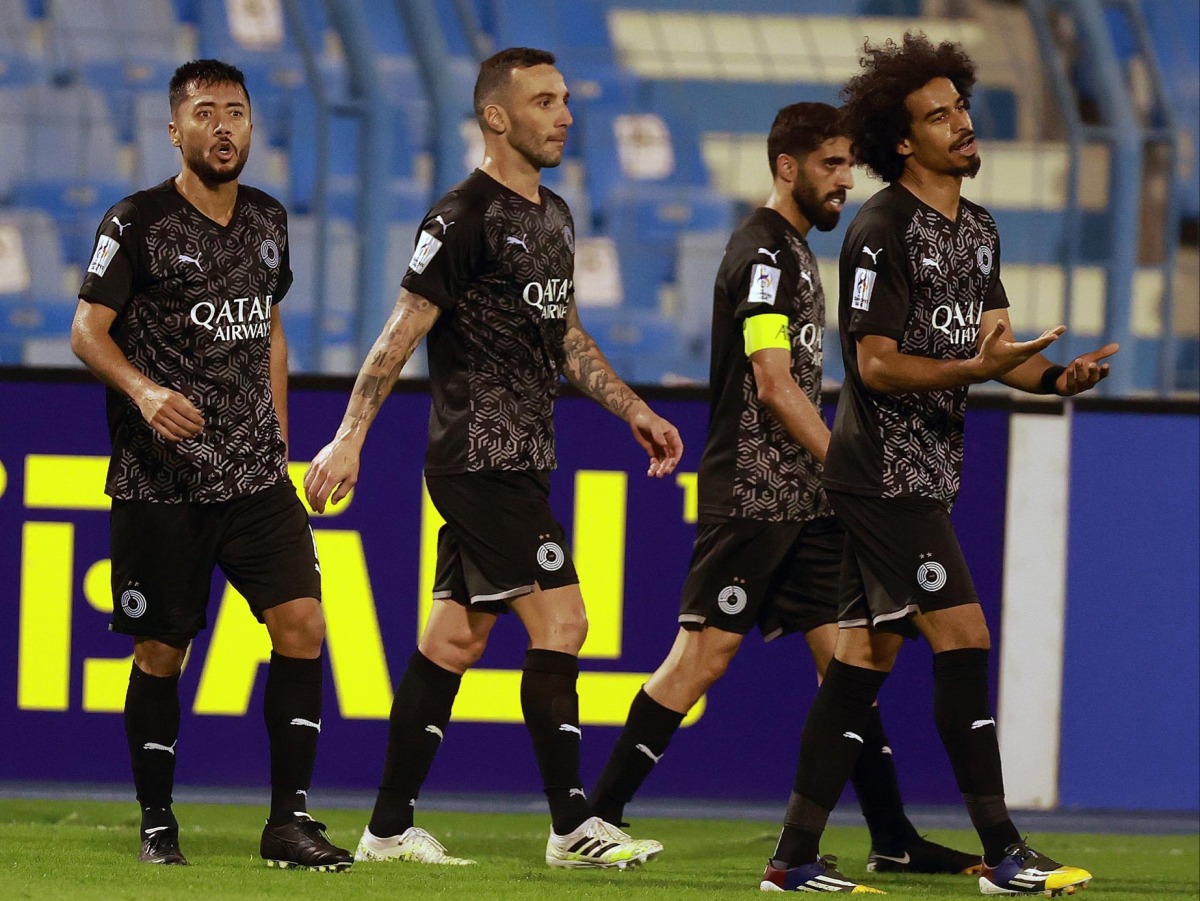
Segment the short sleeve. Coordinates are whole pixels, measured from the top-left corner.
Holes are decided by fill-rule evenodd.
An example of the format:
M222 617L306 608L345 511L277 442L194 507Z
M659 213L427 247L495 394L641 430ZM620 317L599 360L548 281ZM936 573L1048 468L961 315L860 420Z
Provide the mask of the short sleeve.
M278 270L278 281L273 300L273 304L278 304L286 296L294 280L293 273L290 267L290 240L285 217L281 245L280 260Z
M989 282L986 289L983 307L984 311L999 309L1006 309L1010 305L1001 279L1000 266L1001 255L999 237L997 236L994 250L990 264ZM978 254L981 262L987 258L982 248Z
M482 213L467 203L461 193L452 193L432 208L422 223L416 237L415 248L402 282L404 288L429 300L443 310L451 309L459 302L464 291L481 266L485 256L484 222Z
M852 223L843 244L841 264L842 292L849 292L849 302L845 310L849 317L848 332L855 334L877 334L901 341L909 314L911 301L906 252L900 231L894 218L881 209L863 211Z
M798 276L791 251L780 236L760 236L761 240L753 240L737 248L731 248L729 252L735 255L729 269L731 282L728 286L729 296L735 299L734 315L738 320L765 313L781 314L792 318L794 314L793 305L789 300L796 295ZM755 238L751 232L747 237Z
M138 250L141 234L140 218L136 206L124 200L107 211L97 231L94 247L79 294L82 299L109 307L119 314L134 293L139 259Z

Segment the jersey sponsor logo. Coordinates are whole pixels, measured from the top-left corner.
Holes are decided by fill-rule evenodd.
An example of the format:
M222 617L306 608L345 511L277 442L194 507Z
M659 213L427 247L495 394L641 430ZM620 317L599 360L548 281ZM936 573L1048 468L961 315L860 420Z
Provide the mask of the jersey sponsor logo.
M806 270L801 270L800 275L802 280L806 282L811 293L814 289L814 285L811 274Z
M869 247L864 245L861 252L871 257L873 263L878 264L878 257L882 252L883 248L882 247L873 251Z
M565 563L565 554L560 545L551 541L546 541L538 548L536 557L538 565L548 572L558 571Z
M506 236L505 243L506 246L519 246L523 248L527 254L530 252L526 243L527 233L523 233L520 238L513 236Z
M422 274L442 246L443 242L423 229L407 268L417 274Z
M781 277L781 269L763 264L755 264L752 270L750 290L747 301L753 303L763 303L774 306Z
M118 237L123 236L124 229L133 223L123 223L115 216L110 217L110 221L116 225L118 229Z
M543 282L531 282L526 284L522 293L523 301L540 312L542 319L565 319L568 301L573 285L572 279L552 278Z
M851 301L851 308L865 311L869 309L870 301L872 295L877 273L872 270L859 267L855 270L854 284Z
M120 601L121 607L126 616L136 619L144 615L147 609L148 605L147 601L143 594L135 589L127 589L121 594Z
M264 297L238 298L217 303L202 301L192 306L190 317L193 322L210 332L215 341L232 341L268 337L270 330L270 312L273 300L273 294Z
M736 615L746 608L748 597L744 589L736 585L730 585L722 589L718 595L718 608L727 615Z
M182 263L189 263L194 265L202 274L204 270L199 257L180 253L177 258L177 262Z
M261 243L260 248L260 258L269 268L273 270L278 268L280 260L280 253L277 243L272 239L268 238Z
M104 276L120 245L117 241L105 235L100 235L94 253L87 268L87 272L99 276Z
M452 220L448 222L440 215L434 216L434 221L440 225L442 235L445 235L449 228L455 224L456 224L456 220Z
M939 275L939 276L943 274L939 260L933 257L923 257L921 260L921 268L933 268Z
M771 259L772 263L776 265L778 264L777 257L781 251L778 250L773 252L763 247L759 247L757 252L767 256Z
M939 563L931 560L922 563L918 568L917 575L917 581L921 588L928 592L935 592L944 587L947 581L947 574L945 568Z
M988 245L982 245L977 248L976 256L979 267L984 276L990 275L993 267L993 253L992 248Z
M982 310L982 301L962 305L950 303L941 304L934 309L930 322L931 326L956 344L974 345L977 341Z
M796 331L796 338L802 347L809 351L810 355L816 355L820 353L822 349L822 327L815 323L809 322L804 324Z

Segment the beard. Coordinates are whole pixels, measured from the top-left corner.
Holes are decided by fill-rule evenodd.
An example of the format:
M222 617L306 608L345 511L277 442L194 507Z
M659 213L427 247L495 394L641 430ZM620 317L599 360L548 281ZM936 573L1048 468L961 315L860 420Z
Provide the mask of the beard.
M551 168L557 167L561 164L564 153L564 149L554 150L547 150L545 144L538 136L515 131L510 140L510 145L536 169Z
M231 167L218 170L209 163L205 154L199 150L185 154L185 160L189 169L207 186L214 186L227 183L238 179L248 159L248 148L244 151L237 151L237 155Z
M967 178L974 178L980 170L982 162L981 157L976 153L969 161L963 173Z
M836 227L840 219L841 210L828 210L824 204L831 199L845 195L842 191L831 192L823 197L818 196L816 189L809 183L798 183L792 190L792 197L803 216L815 227L820 231L825 232L829 231Z

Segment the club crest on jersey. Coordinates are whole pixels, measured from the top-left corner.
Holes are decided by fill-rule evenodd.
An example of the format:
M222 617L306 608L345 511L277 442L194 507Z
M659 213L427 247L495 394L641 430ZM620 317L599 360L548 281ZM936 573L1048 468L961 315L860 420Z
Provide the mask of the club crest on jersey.
M270 314L274 296L269 294L264 297L247 297L217 302L202 301L193 305L190 314L191 321L209 331L214 341L232 341L268 337L270 330Z
M551 278L543 282L530 282L525 285L522 295L524 302L539 311L542 319L566 319L567 305L573 286L572 280L567 278Z
M272 270L277 269L280 261L280 252L276 242L272 239L268 238L261 243L260 248L260 257L265 264Z
M855 271L854 285L851 300L851 308L865 311L869 309L870 302L877 274L874 270L858 267Z
M119 247L119 243L115 240L106 235L100 235L94 253L87 269L88 273L103 277L105 274Z
M752 270L749 294L747 298L747 302L774 305L776 298L781 276L781 269L763 264L755 264Z
M976 256L979 267L984 276L990 275L993 267L993 255L992 248L988 245L982 245L977 248Z
M444 243L424 229L421 233L408 267L412 271L417 274L422 274L441 247Z
M570 253L575 253L575 240L572 228L568 225L564 225L562 229L562 233L564 241Z

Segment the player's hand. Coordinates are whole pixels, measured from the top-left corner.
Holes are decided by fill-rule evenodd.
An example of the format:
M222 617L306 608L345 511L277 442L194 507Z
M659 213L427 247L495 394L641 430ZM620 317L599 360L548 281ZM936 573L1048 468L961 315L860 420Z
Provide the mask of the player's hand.
M1044 332L1037 339L1017 342L1009 341L1005 336L1007 329L1005 321L998 321L990 333L984 337L976 357L984 381L997 378L1011 371L1048 347L1066 331L1065 326L1058 326Z
M1111 343L1101 348L1078 357L1069 364L1059 376L1055 384L1056 394L1065 397L1070 397L1091 389L1109 375L1110 365L1100 361L1115 354L1119 349L1119 344Z
M326 502L336 505L352 490L358 480L360 460L358 447L349 442L335 438L315 456L304 478L305 495L311 508L318 513L324 513Z
M673 472L683 453L683 444L678 431L671 423L656 414L643 404L641 410L630 419L630 425L635 439L649 455L650 459L647 475L660 478Z
M200 411L186 396L169 388L157 385L151 385L136 398L136 403L142 416L152 429L168 441L177 442L193 437L201 432L205 425L205 421Z

